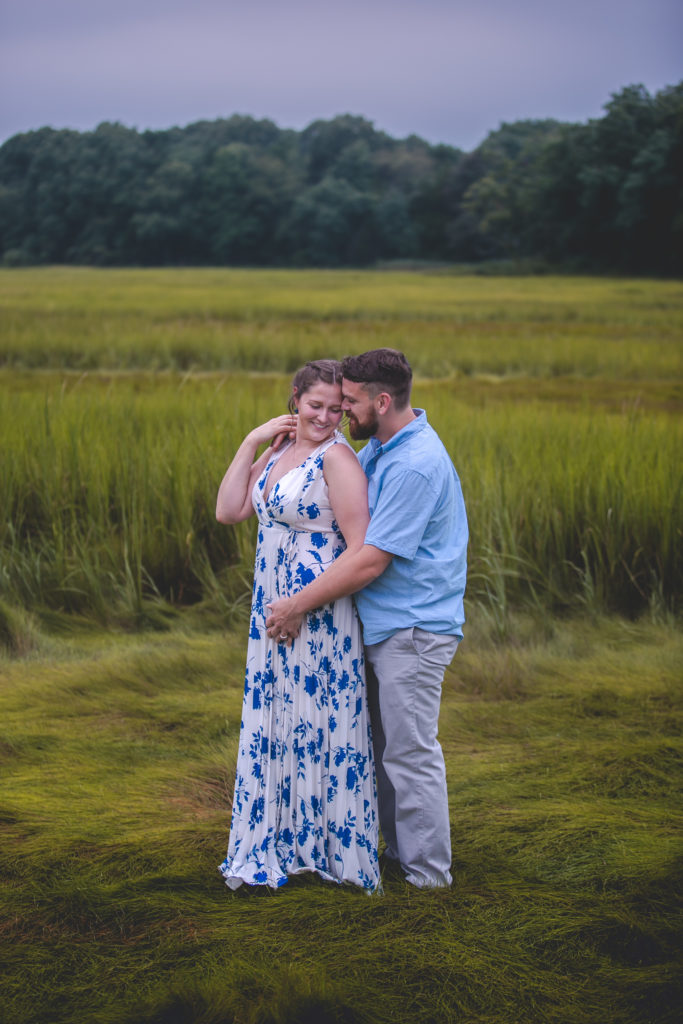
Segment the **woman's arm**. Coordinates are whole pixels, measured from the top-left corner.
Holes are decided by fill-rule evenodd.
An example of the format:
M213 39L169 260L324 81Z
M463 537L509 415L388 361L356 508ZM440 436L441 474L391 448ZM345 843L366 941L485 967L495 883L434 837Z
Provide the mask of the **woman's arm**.
M238 523L248 518L253 512L251 497L254 484L265 467L272 454L296 427L296 417L287 414L270 420L250 432L241 444L225 474L218 491L216 510L216 517L219 522L226 524ZM272 442L259 458L255 460L256 453L261 444Z
M331 446L324 454L323 473L327 485L332 511L346 543L346 549L358 549L363 543L370 520L368 506L367 479L354 452L344 444L339 443Z

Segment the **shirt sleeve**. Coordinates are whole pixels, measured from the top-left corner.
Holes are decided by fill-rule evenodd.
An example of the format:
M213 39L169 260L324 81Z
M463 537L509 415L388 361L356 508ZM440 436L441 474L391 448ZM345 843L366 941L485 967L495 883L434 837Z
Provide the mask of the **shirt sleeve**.
M365 543L400 557L411 559L415 557L435 507L437 496L428 478L416 471L396 469L383 479L365 539Z

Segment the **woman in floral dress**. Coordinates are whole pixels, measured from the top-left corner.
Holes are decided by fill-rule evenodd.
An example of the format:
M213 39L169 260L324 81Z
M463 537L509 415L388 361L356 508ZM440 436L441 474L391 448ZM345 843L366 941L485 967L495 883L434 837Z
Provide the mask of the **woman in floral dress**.
M337 428L341 420L341 364L328 359L306 364L293 378L289 415L279 416L249 432L220 483L216 517L223 523L238 523L256 512L259 522L240 738L228 855L219 870L232 890L243 884L279 887L292 873L315 872L326 880L353 883L371 891L378 886L376 790L365 688L363 653L359 620L350 597L339 599L307 615L297 636L268 637L265 624L269 600L292 594L321 573L347 547L362 545L369 520L366 479L353 451ZM257 449L264 443L270 446L256 459Z

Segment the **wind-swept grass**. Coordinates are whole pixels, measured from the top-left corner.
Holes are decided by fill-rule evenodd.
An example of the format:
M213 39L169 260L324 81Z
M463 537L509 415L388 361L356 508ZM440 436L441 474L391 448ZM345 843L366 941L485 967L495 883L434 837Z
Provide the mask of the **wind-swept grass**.
M445 684L440 733L448 765L455 881L450 891L418 892L396 878L384 878L384 893L373 896L303 878L262 899L227 891L215 868L224 855L241 705L244 636L178 632L126 640L84 632L54 643L50 658L5 662L0 692L1 835L3 1012L14 1024L115 1024L342 1021L352 1024L459 1022L571 1024L674 1022L677 1010L676 932L680 925L675 833L681 822L675 796L682 757L679 683L683 646L675 629L608 619L554 623L516 615L514 642L494 642L486 622L476 614Z

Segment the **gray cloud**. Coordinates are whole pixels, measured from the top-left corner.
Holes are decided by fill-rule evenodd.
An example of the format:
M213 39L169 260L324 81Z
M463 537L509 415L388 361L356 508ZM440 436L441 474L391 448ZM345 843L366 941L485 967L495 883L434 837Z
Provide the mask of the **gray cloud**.
M683 16L672 0L579 0L570 7L547 0L521 0L516 5L500 0L480 0L479 5L447 0L350 0L344 6L324 0L290 0L290 4L254 0L248 5L226 0L119 0L115 6L93 0L24 0L18 4L4 0L0 49L0 138L39 126L90 128L103 120L117 120L139 127L159 127L239 113L270 117L281 125L300 128L314 119L346 112L363 114L394 135L417 134L470 149L502 121L532 116L581 121L597 115L612 91L636 81L653 90L681 79L680 41Z

